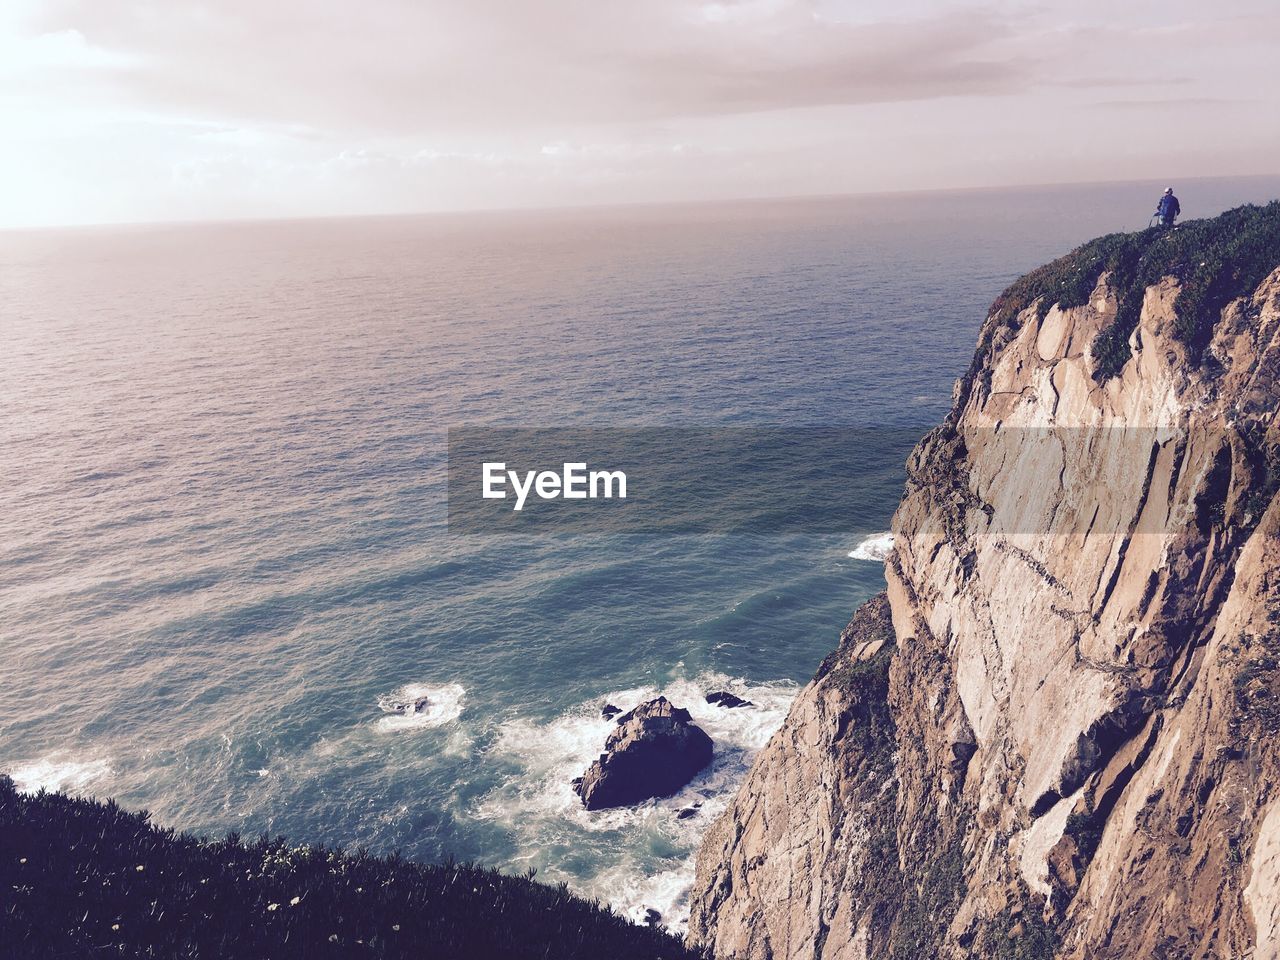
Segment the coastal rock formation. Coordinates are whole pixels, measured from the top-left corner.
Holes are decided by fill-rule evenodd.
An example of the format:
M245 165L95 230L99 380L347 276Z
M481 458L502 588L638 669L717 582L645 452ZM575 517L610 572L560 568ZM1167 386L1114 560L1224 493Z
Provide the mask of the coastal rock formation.
M408 716L424 713L432 704L430 698L423 696L407 700L395 701L388 703L383 707L384 711L399 713Z
M686 784L712 760L712 739L691 721L690 714L661 696L639 706L618 718L618 724L606 740L605 751L573 785L588 810L637 804L649 799L671 795Z
M739 697L732 693L727 691L718 691L707 694L705 699L708 704L721 706L729 709L754 706L752 702Z
M702 806L701 800L690 805L683 807L677 811L677 820L686 820L697 816Z
M1105 238L1015 284L994 306L947 420L922 440L909 461L906 493L894 518L887 593L863 605L756 764L730 807L708 831L698 857L688 937L720 959L865 960L872 958L1272 958L1280 956L1280 485L1280 204L1171 232Z

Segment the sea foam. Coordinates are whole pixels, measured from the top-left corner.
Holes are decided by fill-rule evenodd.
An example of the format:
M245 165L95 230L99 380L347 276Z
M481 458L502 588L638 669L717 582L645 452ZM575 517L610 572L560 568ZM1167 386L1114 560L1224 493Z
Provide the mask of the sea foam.
M462 712L466 694L464 687L457 683L438 685L419 683L409 683L378 699L378 706L388 715L379 719L376 725L379 730L389 732L400 732L440 727L458 719ZM414 710L414 704L424 698L427 702L421 710Z
M497 823L511 833L520 849L512 860L536 864L546 879L567 881L580 894L603 900L634 920L641 921L648 907L662 912L664 925L680 933L686 925L695 853L703 832L731 801L754 756L780 726L799 687L790 681L753 684L712 673L664 684L614 691L586 702L546 722L518 718L501 725L488 759L509 769L505 782L481 798L471 811L476 818ZM603 750L605 739L617 723L599 715L605 702L627 710L660 694L689 711L694 722L711 736L716 745L712 763L677 794L632 807L587 812L570 784ZM728 708L706 703L706 693L726 689L753 703L750 707ZM588 858L602 867L584 876L583 867L589 853L606 853ZM699 804L696 815L680 820L678 811ZM576 860L573 871L559 865Z
M96 781L100 781L110 776L112 772L110 761L105 758L79 759L63 751L59 751L35 760L16 764L8 772L18 790L25 793L35 793L42 789L50 791L80 792Z
M883 532L871 535L862 540L853 550L848 553L849 557L854 559L875 562L884 562L894 547L894 535L890 532Z

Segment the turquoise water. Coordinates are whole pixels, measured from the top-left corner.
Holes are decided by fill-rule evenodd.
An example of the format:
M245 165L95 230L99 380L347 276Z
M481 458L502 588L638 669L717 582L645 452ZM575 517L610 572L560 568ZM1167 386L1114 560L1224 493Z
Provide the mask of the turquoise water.
M655 905L677 926L696 841L857 605L884 584L879 563L849 556L863 535L458 537L445 530L444 430L456 425L918 425L921 432L944 413L989 302L1016 275L1101 232L1144 226L1161 184L606 211L115 228L0 234L4 483L0 490L0 763L28 790L44 785L116 797L166 823L210 834L232 829L529 869L631 910ZM604 743L603 702L626 708L660 690L690 709L718 743L715 766L681 796L636 810L585 814L567 787ZM1189 183L1180 193L1189 217L1280 194L1280 180ZM886 530L901 478L861 475L854 449L846 465L849 485L873 483L864 534ZM703 694L727 686L752 699L751 711L707 707ZM389 711L397 698L429 695L432 708L412 718ZM700 816L678 822L674 810L695 798L706 801Z

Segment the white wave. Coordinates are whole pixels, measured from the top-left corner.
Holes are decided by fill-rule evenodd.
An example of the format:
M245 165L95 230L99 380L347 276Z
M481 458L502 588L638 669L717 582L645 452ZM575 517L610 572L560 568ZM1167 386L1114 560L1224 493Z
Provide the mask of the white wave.
M619 868L605 873L600 876L601 886L608 891L606 899L614 909L626 916L634 923L641 924L646 921L649 908L658 911L662 917L661 924L671 930L683 933L687 925L689 911L688 896L694 882L694 864L692 854L674 868L643 876Z
M376 726L380 731L395 732L439 727L458 719L462 711L467 691L459 684L432 685L411 682L378 699L378 706L388 715L378 720Z
M894 547L894 535L890 532L882 532L870 536L864 539L847 555L851 558L866 561L879 562L884 562Z
M719 674L705 674L693 679L677 679L663 686L609 692L544 723L520 718L503 724L489 753L491 761L511 767L510 779L484 796L471 812L476 818L498 822L511 832L519 848L512 858L540 863L547 879L568 881L578 893L603 900L639 922L649 907L661 911L665 927L680 932L688 920L687 895L693 879L693 858L703 831L728 805L755 755L781 724L799 687L789 681L752 684ZM677 794L634 807L587 812L570 785L602 751L606 737L616 723L599 715L605 702L626 710L661 694L690 713L692 719L712 737L715 746L712 764ZM601 854L591 859L608 866L589 876L557 870L558 862L590 849ZM706 693L726 689L753 703L750 707L729 708L706 703ZM699 803L697 815L681 820L679 810Z
M64 751L58 751L43 758L16 764L8 772L19 792L34 793L42 789L53 791L79 792L94 782L107 778L113 771L107 758L79 759L70 756Z

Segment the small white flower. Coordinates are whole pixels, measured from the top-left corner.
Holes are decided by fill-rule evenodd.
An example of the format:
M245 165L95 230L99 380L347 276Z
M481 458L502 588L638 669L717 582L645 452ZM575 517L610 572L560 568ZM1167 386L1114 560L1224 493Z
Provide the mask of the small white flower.
M329 938L329 942L334 943L338 942L338 936L335 932L335 934L331 934Z
M136 866L136 872L143 872L145 868L144 865L140 864Z
M117 923L118 924L113 924L111 928L113 931L117 931L120 929L120 925Z
M292 906L296 906L300 903L302 898L300 896L296 896L291 899L290 904Z
M399 932L400 928L400 924L393 924L391 929L396 932Z
M24 864L27 862L27 858L23 857L24 858L20 858L19 862L20 864Z
M281 906L277 903L271 903L266 908L269 912L273 912L277 910Z

